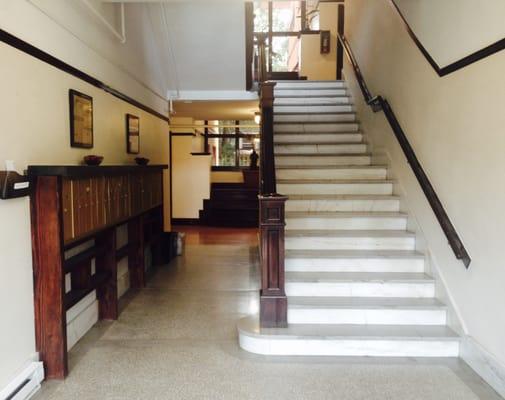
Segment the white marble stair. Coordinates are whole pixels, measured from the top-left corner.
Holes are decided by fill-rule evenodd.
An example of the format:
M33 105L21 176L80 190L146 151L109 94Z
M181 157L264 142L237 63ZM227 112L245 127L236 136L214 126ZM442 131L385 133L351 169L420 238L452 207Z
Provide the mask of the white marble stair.
M274 90L274 145L277 191L288 196L285 211L285 289L288 300L288 328L260 329L257 315L240 320L238 328L241 347L254 353L280 355L379 356L422 357L457 357L459 353L459 336L447 327L447 307L436 298L436 280L426 273L426 256L417 250L416 234L408 230L409 215L401 211L400 198L394 194L394 183L386 165L372 165L372 157L360 127L350 98L343 82L278 82Z
M360 272L379 273L383 272L402 273L423 273L425 270L425 258L423 254L416 251L392 250L319 250L308 249L302 250L297 249L293 250L287 250L285 256L285 268L286 272Z
M387 167L379 165L359 166L326 166L321 166L288 167L284 166L277 167L276 174L277 179L281 180L300 179L376 179L383 180L387 178Z
M287 328L260 328L257 316L249 316L238 322L239 342L241 348L250 352L267 355L312 356L363 356L386 357L457 357L459 353L459 337L449 328L443 325L432 326L416 325L371 325L323 324L292 324Z
M350 122L356 122L356 117L355 113L351 112L341 112L339 113L301 113L285 114L274 113L274 123L327 123Z
M383 272L379 273L359 272L286 272L285 290L288 297L296 296L303 297L379 297L402 298L406 297L417 298L433 298L435 291L435 282L431 277L423 273L399 273Z
M275 154L275 163L276 167L289 166L297 166L301 165L306 166L329 166L327 165L336 166L340 166L371 165L371 154L358 154L354 155L350 154L345 155L325 154L310 154L306 155L294 154Z
M344 324L387 325L445 325L447 321L447 307L435 298L426 298L352 297L291 297L289 302L288 313L289 324Z
M364 154L367 150L367 145L363 143L347 143L343 142L331 143L317 143L313 142L299 143L279 142L277 141L274 146L275 154L279 155L286 154Z
M286 218L286 229L289 230L389 230L407 230L407 214L390 212L287 212L285 216Z
M277 181L278 192L286 195L301 194L312 194L316 193L329 195L338 194L342 194L381 195L391 195L393 192L393 180L364 179L282 179Z
M274 137L274 143L293 143L291 144L300 143L315 142L319 144L332 143L359 143L363 142L363 134L358 132L339 132L335 133L331 132L311 133L299 132L286 132L284 133L277 133Z

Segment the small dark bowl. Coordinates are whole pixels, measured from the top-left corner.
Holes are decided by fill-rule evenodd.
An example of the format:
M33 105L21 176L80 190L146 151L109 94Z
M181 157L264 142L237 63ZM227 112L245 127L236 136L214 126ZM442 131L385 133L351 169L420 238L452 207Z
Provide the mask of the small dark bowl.
M148 164L150 160L147 158L141 157L137 157L136 156L135 161L138 165L144 166Z
M103 156L89 155L84 157L84 161L86 165L91 166L97 166L101 164L104 158Z

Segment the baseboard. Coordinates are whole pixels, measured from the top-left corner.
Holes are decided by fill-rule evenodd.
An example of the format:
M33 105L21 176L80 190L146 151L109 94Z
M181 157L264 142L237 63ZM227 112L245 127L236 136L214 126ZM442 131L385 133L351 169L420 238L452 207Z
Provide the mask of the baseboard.
M171 224L174 225L200 225L200 219L198 218L172 218L171 220Z
M489 353L472 338L467 336L461 340L460 354L460 358L465 361L468 365L498 393L505 398L505 365L501 364L496 358Z
M44 379L44 375L43 362L34 362L29 363L23 371L19 374L4 388L0 392L0 400L26 400L32 397L40 388L41 383Z

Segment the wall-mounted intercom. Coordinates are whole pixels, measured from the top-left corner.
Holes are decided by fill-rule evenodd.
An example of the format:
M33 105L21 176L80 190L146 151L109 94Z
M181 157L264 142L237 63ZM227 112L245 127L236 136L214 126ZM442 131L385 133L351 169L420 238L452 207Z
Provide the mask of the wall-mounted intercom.
M17 198L27 196L30 194L31 186L29 178L27 176L18 174L16 171L0 171L0 199L4 200L9 199Z

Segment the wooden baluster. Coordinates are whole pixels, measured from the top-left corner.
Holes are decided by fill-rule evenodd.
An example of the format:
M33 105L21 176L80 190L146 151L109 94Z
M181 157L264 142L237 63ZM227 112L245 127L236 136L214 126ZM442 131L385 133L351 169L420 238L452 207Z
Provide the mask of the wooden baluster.
M273 113L274 91L275 82L266 82L261 84L260 88L261 94L261 112L262 116L261 121L261 162L260 166L261 182L261 194L272 194L276 193L275 171L274 150L273 127Z

